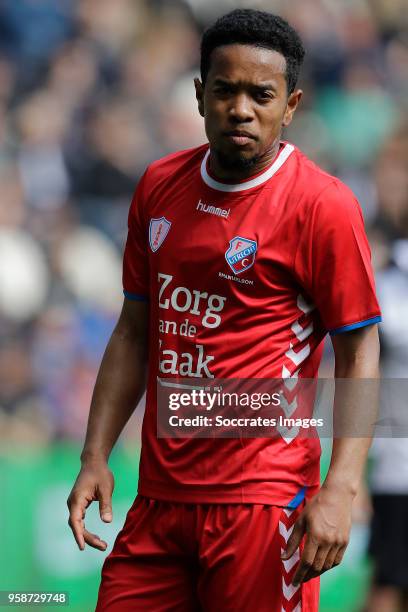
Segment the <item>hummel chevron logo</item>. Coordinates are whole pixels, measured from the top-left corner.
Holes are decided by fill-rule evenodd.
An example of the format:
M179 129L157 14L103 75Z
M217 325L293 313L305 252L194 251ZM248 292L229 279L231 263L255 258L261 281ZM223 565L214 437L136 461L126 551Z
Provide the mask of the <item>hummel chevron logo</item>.
M299 433L299 427L295 427L289 428L285 427L277 426L277 430L278 430L282 438L285 442L286 444L290 444L297 436Z
M284 597L288 602L298 590L301 586L299 585L295 587L291 582L288 586L283 578L282 583L282 588Z
M296 366L300 365L309 355L310 353L310 345L308 344L303 347L298 353L294 351L292 343L290 343L290 347L289 349L285 354L287 358L291 360L294 364Z
M296 336L299 341L301 342L311 335L313 331L313 322L305 328L302 328L298 322L299 321L294 321L296 322L292 325L291 329Z
M280 521L279 524L279 531L282 537L284 538L285 542L287 542L293 530L294 525L290 526L287 530L284 524Z
M298 562L300 558L299 549L297 549L294 554L290 558L286 560L282 560L286 572L289 573L294 566ZM282 549L282 554L284 551L284 549Z
M309 313L315 309L315 305L307 302L304 297L300 294L299 293L297 300L297 305L300 310L305 314Z
M301 598L301 585L295 586L292 583L300 557L300 552L298 547L292 556L286 560L282 560L282 575L281 579L282 589L281 612L301 612L302 607ZM294 510L285 507L279 521L279 532L286 545L294 527L298 513ZM283 541L281 542L281 554L285 549Z
M289 404L285 397L283 395L281 398L281 407L286 416L286 417L290 417L295 411L297 408L297 398L296 396L290 404Z
M299 602L295 608L293 608L292 612L301 612L301 602ZM282 612L288 612L288 610L283 607L282 608Z
M283 365L282 368L282 376L283 382L286 388L290 391L292 391L296 386L298 382L298 375L300 371L300 369L299 369L292 374L291 373L285 365Z

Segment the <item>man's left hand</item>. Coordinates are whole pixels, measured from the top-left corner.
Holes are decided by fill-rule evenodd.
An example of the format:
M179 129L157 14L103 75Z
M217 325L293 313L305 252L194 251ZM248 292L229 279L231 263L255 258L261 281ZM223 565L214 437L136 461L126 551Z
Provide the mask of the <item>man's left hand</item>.
M349 540L351 525L351 511L353 496L350 492L346 492L342 487L327 487L323 486L319 492L305 507L294 526L285 551L282 555L283 560L288 560L299 546L302 539L306 533L305 545L293 581L294 587L307 581L340 564Z

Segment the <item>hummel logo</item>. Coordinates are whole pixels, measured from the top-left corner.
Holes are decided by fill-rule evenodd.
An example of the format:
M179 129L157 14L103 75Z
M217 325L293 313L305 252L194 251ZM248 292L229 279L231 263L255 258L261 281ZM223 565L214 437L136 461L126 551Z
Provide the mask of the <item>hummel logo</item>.
M228 218L230 211L230 209L224 209L213 206L214 205L204 204L200 199L198 203L197 204L196 210L198 210L207 213L213 214L221 217Z

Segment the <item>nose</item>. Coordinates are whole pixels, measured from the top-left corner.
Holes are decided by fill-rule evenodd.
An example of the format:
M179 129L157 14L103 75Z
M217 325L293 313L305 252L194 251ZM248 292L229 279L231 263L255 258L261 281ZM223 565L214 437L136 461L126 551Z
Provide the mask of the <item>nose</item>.
M251 102L248 96L243 93L235 95L232 101L231 106L229 110L229 116L231 120L238 123L251 121L253 118L253 112Z

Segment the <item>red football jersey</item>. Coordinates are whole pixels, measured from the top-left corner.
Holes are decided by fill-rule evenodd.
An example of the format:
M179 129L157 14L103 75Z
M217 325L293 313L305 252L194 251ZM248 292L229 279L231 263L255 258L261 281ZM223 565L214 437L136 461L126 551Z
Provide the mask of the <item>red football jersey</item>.
M158 438L156 420L157 378L316 378L326 332L339 333L381 320L361 210L352 192L337 179L321 170L290 143L282 143L273 164L259 174L237 184L222 183L211 176L208 167L209 145L173 154L150 165L140 181L131 205L123 275L125 297L150 300L150 347L147 398L142 433L139 493L153 498L187 502L237 502L297 506L308 488L319 484L320 441L301 437L292 439L276 438L220 439Z

